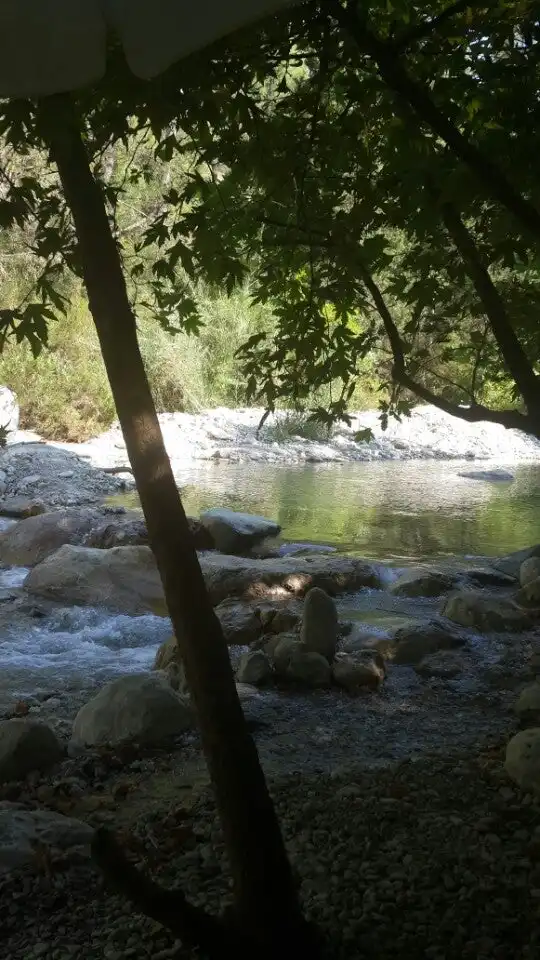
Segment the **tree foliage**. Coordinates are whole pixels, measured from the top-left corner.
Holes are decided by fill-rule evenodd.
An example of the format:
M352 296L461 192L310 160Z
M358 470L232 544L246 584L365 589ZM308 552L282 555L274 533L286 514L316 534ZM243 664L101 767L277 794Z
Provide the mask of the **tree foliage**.
M373 0L357 12L356 5L324 0L304 5L184 61L150 84L131 77L118 51L112 48L107 82L76 97L94 172L105 188L111 221L121 248L133 302L153 311L165 330L197 332L203 320L195 291L199 282L231 292L249 276L255 302L271 305L278 323L252 336L241 351L249 396L271 408L281 401L300 407L331 384L331 399L314 412L323 421L344 416L367 360L378 367L382 415L404 412L416 397L469 419L487 419L539 433L540 399L536 373L540 344L536 320L539 296L537 147L540 25L532 0L416 4ZM23 234L34 259L30 292L0 312L0 336L28 339L36 353L47 340L48 323L65 307L64 269L80 274L71 222L54 172L34 176L23 167L42 147L39 105L25 102L2 105L0 131L17 162L1 165L0 223Z
M538 48L540 29L533 3L494 2L421 5L371 2L360 16L338 3L309 4L285 21L272 21L255 45L248 33L183 66L160 83L160 90L145 91L146 102L124 106L151 127L165 154L197 157L185 187L170 193L143 244L159 250L152 293L159 310L189 328L198 324L193 301L178 282L177 264L191 280L202 278L230 290L251 273L256 302L272 302L278 322L273 334L252 336L242 352L250 393L271 408L283 398L301 405L315 388L337 383L339 388L331 404L314 412L323 420L344 416L365 357L379 358L383 416L405 411L414 396L471 420L486 419L539 433L540 399L536 369L540 347L536 318L539 297L537 208ZM488 406L489 398L501 396L502 408Z

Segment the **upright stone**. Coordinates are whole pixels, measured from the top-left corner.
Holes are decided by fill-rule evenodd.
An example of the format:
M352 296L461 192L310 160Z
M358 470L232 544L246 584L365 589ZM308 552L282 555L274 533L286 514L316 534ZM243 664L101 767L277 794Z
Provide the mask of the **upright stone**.
M306 593L300 636L301 643L311 652L315 652L325 657L329 663L333 662L336 653L338 637L338 617L335 602L325 591L318 587L314 587Z

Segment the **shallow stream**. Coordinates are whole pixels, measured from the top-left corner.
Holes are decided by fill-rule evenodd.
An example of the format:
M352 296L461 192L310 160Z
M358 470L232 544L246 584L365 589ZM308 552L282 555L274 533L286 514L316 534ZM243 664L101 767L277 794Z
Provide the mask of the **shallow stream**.
M187 512L195 516L205 508L221 505L278 518L286 540L322 543L397 566L424 561L452 563L468 558L501 555L540 540L540 464L507 467L515 478L513 482L489 482L459 477L461 471L488 470L490 465L452 462L374 462L339 465L278 466L267 464L196 464L179 477ZM170 634L169 621L154 616L134 617L113 615L101 610L72 608L58 611L44 619L7 621L0 616L0 711L15 698L56 694L74 696L114 675L149 668L159 644ZM343 601L342 616L362 620L376 629L391 628L406 618L429 616L436 606L435 602L398 600L378 591L364 591ZM0 573L0 590L20 585L27 571L14 569ZM124 501L135 506L133 494Z

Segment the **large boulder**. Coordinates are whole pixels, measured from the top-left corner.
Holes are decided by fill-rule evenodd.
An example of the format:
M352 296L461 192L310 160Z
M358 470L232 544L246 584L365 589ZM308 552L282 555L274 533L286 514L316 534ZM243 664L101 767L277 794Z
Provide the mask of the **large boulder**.
M237 666L236 675L238 682L255 686L263 686L271 682L273 675L273 670L269 659L265 653L261 650L249 651L242 655Z
M256 607L233 600L221 602L214 610L220 621L226 642L230 646L248 646L258 640L263 631L263 627L259 611Z
M306 649L305 645L293 634L285 634L280 637L274 637L264 650L273 665L276 675L281 679L301 686L312 687L330 687L332 677L330 664L327 659L320 654Z
M46 770L60 761L63 756L63 749L53 731L45 724L34 720L13 718L0 722L0 782L14 781L24 779L29 772Z
M145 519L139 514L133 511L123 515L104 517L92 530L85 540L83 545L103 549L108 549L118 546L128 546L149 545L148 534ZM188 523L196 550L208 550L214 548L214 542L211 534L200 521L193 518L187 517Z
M317 586L333 596L347 592L354 592L364 587L380 587L380 577L375 567L363 560L349 557L293 557L262 559L250 559L207 552L199 558L208 590L215 605L225 598L234 596L260 601L305 595L310 588Z
M540 578L540 556L531 556L521 563L519 574L520 586L525 587L530 583Z
M338 637L338 616L335 602L325 591L318 587L312 587L305 596L304 608L300 634L300 639L307 650L315 652L325 657L330 664L333 660L336 652Z
M516 734L509 742L506 750L505 769L510 778L516 782L523 790L540 794L540 728L532 727Z
M33 568L24 585L29 594L69 604L103 606L116 611L132 614L152 612L163 616L167 615L161 582L152 552L147 546L128 546L102 550L95 548L65 545ZM232 595L254 601L274 596L281 598L304 595L311 586L319 586L333 594L356 590L363 586L378 586L378 573L364 561L347 558L282 558L271 560L250 560L208 552L200 555L199 560L212 603L217 605Z
M461 633L447 625L435 620L410 624L400 628L394 633L393 662L397 665L413 665L418 663L428 656L442 650L450 650L463 646L466 642L466 638Z
M370 655L354 655L343 653L338 653L332 666L332 674L334 683L346 690L351 695L367 689L378 690L383 681L386 673L384 661L381 655L374 653Z
M26 519L30 517L37 516L47 512L47 507L41 500L19 496L12 496L0 502L0 516L10 518L17 520Z
M441 611L447 618L463 626L487 632L518 632L529 629L532 624L531 617L512 600L483 593L479 591L465 590L450 595L443 603Z
M107 745L116 745L127 742L151 745L158 745L167 739L180 734L193 726L193 716L188 701L181 696L159 675L148 673L122 677L109 683L79 710L73 725L72 744L77 747Z
M307 650L300 642L291 652L286 673L286 678L293 683L312 688L325 688L330 686L332 677L331 668L327 659L317 652Z
M5 801L0 803L0 872L7 872L21 869L32 865L36 868L36 850L40 848L60 850L68 855L71 850L90 856L90 847L95 830L86 823L48 810L29 810L18 804Z
M413 569L406 572L390 585L389 592L394 595L405 597L438 597L454 589L458 578L436 570Z
M102 519L102 515L99 511L89 508L77 508L61 511L53 511L30 516L22 520L0 535L0 563L18 566L35 566L54 553L65 544L81 544L85 538Z
M68 545L66 544L35 567L26 578L24 585L26 591L34 596L76 605L104 606L110 609L134 615L153 611L165 614L162 585L152 552L146 546L118 547L107 550Z
M199 519L210 533L218 550L223 553L230 554L242 553L250 549L254 544L258 543L268 537L275 537L281 530L280 525L275 522L259 516L237 512L223 508L214 508L204 512Z
M540 544L517 551L500 558L495 558L490 561L493 567L516 580L520 580L520 573L521 567L524 562L532 557L540 557Z

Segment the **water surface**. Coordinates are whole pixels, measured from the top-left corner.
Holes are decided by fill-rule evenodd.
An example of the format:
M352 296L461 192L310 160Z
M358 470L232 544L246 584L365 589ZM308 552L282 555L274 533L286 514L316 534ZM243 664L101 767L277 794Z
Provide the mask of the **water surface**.
M461 471L490 470L489 464L474 465L469 462L407 462L386 461L324 465L301 465L289 466L259 463L203 463L188 469L178 477L186 510L193 517L209 507L220 506L261 514L278 521L287 540L332 544L341 550L376 559L411 561L431 558L500 555L540 541L540 464L496 465L509 471L515 478L513 482L490 482L459 477ZM132 493L123 501L136 506L137 498Z

